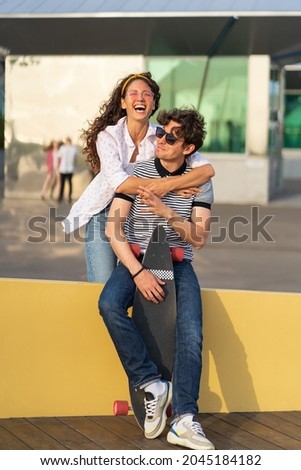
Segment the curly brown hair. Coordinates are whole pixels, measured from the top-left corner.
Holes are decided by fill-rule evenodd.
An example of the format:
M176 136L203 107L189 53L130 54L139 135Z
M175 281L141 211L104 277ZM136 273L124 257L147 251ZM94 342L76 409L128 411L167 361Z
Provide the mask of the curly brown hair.
M206 128L206 123L204 117L193 108L183 107L181 108L174 108L170 110L164 110L160 111L157 117L157 122L163 126L167 125L170 121L174 121L182 126L175 131L176 137L183 139L186 144L194 144L195 148L194 152L203 146L204 141L207 133Z
M155 105L151 115L152 115L158 110L161 95L158 84L154 81L150 72L145 72L137 74L132 74L128 75L119 81L113 90L109 99L100 106L99 114L93 122L89 122L89 127L87 130L83 130L81 137L83 141L83 153L85 156L86 160L91 166L92 170L96 173L100 168L100 162L96 147L96 142L99 132L103 131L107 126L116 124L120 118L126 115L126 110L121 108L121 98L125 98L126 91L128 86L133 80L138 79L144 80L148 85L154 94Z

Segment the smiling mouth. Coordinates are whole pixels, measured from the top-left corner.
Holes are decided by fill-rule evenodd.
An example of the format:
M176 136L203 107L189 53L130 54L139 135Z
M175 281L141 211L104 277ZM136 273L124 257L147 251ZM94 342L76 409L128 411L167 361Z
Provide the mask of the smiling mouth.
M141 112L146 110L146 106L145 106L141 104L139 105L134 106L135 111Z

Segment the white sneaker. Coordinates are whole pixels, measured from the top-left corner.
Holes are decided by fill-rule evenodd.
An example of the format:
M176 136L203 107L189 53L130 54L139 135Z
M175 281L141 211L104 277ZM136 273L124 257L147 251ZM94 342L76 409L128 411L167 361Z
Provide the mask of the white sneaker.
M144 402L146 414L144 425L144 433L145 437L149 439L153 439L159 436L163 431L165 427L167 418L166 411L168 407L171 402L172 396L172 386L170 382L162 382L164 386L164 391L161 395L155 396L151 392L146 392Z
M172 444L178 445L192 449L197 450L214 450L214 445L207 439L200 423L194 420L193 415L186 415L178 421L173 424L170 430L167 435L167 441Z

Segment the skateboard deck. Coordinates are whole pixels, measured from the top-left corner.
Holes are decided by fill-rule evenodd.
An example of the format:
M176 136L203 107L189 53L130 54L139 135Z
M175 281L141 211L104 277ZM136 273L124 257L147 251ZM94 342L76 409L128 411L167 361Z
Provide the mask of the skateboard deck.
M176 296L174 279L172 258L168 242L166 240L166 233L163 226L158 225L154 230L151 237L142 261L143 265L154 274L165 282L164 288L165 296L165 301L155 304L145 299L137 288L134 300L132 317L143 338L151 358L157 366L158 370L163 379L170 381L172 376L175 342L176 314ZM131 406L137 422L139 426L143 429L145 416L144 399L144 392L140 390L136 391L129 383L129 389L131 400Z

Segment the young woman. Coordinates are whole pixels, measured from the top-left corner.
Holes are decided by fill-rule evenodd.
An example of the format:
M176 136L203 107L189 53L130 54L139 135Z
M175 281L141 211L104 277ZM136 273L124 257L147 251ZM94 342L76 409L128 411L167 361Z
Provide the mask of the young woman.
M46 150L46 155L47 173L43 185L41 193L41 199L47 198L46 193L49 192L49 197L52 198L56 187L59 187L60 180L58 172L58 162L59 142L55 140L52 140L50 145Z
M170 191L181 190L182 194L190 195L197 190L196 188L214 176L214 171L210 164L200 154L196 153L189 157L189 164L195 169L186 175L174 176L162 179L145 179L132 176L135 162L146 160L154 157L154 145L156 137L156 127L149 122L149 118L156 112L159 106L160 96L159 87L152 77L150 72L129 75L119 81L108 100L100 109L100 113L83 134L84 140L83 152L87 155L87 159L96 175L77 202L73 206L68 216L63 222L65 232L69 233L86 224L85 254L87 267L87 281L105 283L110 276L116 264L116 258L105 235L105 224L110 205L115 192L136 194L139 185L147 186L156 194L161 197Z

